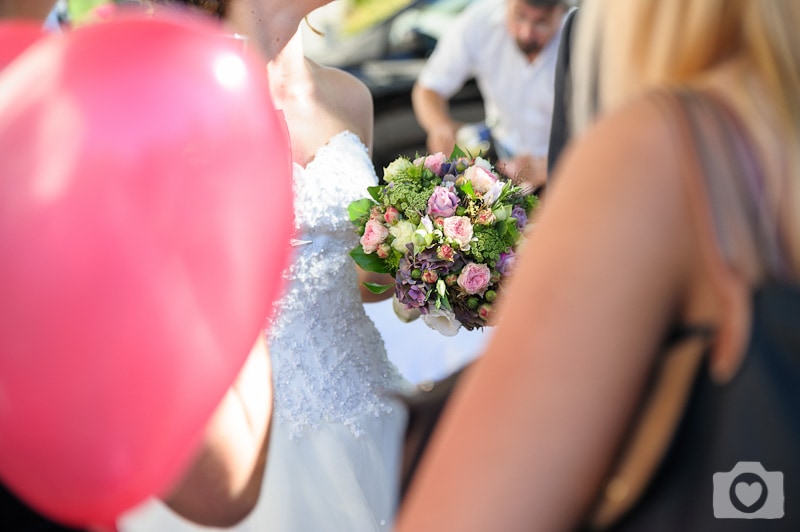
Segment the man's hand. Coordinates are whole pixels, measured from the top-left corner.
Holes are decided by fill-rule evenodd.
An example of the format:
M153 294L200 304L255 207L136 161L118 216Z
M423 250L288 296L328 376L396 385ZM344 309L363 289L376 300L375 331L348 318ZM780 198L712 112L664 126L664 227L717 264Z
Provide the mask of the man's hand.
M427 138L427 150L431 153L441 152L448 156L452 152L456 142L456 134L461 124L450 122L446 122L437 125L429 130Z
M528 155L520 155L511 159L498 161L496 165L497 170L517 184L530 186L533 191L546 184L547 176L547 161L546 157L535 157Z

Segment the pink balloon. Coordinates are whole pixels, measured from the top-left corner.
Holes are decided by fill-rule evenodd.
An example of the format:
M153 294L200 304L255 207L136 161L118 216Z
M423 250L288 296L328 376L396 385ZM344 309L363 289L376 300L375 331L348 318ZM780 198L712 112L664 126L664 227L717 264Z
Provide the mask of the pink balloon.
M0 21L0 71L15 59L21 53L36 41L44 35L39 24L28 21Z
M241 46L206 23L126 18L43 39L0 74L0 378L0 480L42 514L71 525L106 524L149 495L166 491L188 464L208 419L241 367L281 290L281 273L287 262L293 221L290 153L284 120L272 104L263 59L243 55Z

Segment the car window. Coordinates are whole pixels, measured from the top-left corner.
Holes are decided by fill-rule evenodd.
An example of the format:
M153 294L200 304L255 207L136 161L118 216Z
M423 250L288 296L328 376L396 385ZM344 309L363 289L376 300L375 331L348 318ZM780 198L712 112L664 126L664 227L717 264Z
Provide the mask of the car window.
M415 57L423 58L429 54L438 38L447 26L448 22L473 0L337 0L309 14L309 21L322 35L315 34L309 27L304 27L303 35L306 52L311 58L323 64L348 68L369 61Z

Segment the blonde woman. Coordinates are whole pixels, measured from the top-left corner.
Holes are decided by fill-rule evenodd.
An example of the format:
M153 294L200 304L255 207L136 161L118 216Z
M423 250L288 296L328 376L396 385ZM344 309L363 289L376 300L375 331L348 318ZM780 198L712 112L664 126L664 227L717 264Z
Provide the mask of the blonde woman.
M796 529L796 495L788 488L800 473L796 463L766 469L783 469L786 512L773 513L765 519L730 521L738 514L718 514L709 464L722 457L704 453L705 446L669 449L665 459L694 476L689 465L693 459L703 476L675 486L703 492L699 500L680 499L681 490L663 490L671 469L655 469L642 482L639 503L629 482L607 482L627 447L636 414L654 390L650 380L670 329L680 326L710 331L710 348L697 376L714 393L735 389L759 358L746 350L755 309L748 295L768 280L795 281L800 270L800 53L800 5L794 0L613 0L586 0L582 3L573 58L577 135L559 167L554 186L502 304L498 327L489 345L453 397L401 511L397 531L573 530L586 523L593 508L604 498L634 501L616 520L599 521L637 530L685 530L736 525L755 530ZM736 444L724 441L723 427L745 415L763 419L775 415L756 406L768 394L750 394L751 407L704 418L693 394L687 405L686 418L704 419L709 444ZM656 521L641 520L646 505L666 505L674 498L675 504ZM795 427L796 398L773 426ZM797 388L797 362L773 372ZM765 434L749 433L752 443L780 445ZM771 253L763 252L761 233L775 236ZM781 464L782 455L768 454L748 459ZM795 314L788 313L785 334L798 330ZM763 206L760 224L753 223L751 206ZM757 184L763 193L753 195L742 183ZM699 350L705 339L699 334L691 340ZM728 463L716 471L729 472L735 463ZM681 424L674 440L686 435ZM777 495L777 480L767 486ZM738 149L723 151L733 141Z

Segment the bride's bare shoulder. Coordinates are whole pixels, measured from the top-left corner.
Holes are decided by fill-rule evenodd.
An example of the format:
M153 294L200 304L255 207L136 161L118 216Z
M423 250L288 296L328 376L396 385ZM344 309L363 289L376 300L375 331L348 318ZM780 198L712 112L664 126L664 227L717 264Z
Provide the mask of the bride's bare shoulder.
M318 85L323 93L329 109L342 119L346 124L348 129L355 130L365 141L371 138L373 114L373 103L371 94L367 86L355 76L338 68L315 65Z

